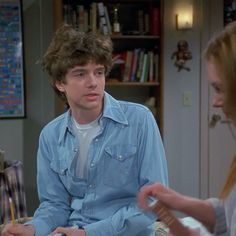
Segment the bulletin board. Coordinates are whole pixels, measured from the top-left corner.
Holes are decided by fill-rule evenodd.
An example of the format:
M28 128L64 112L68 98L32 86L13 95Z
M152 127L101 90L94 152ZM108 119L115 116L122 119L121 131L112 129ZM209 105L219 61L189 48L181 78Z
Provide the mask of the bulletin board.
M21 0L0 0L0 119L9 118L21 118L25 117L25 106L24 71L23 44L22 8L22 4Z

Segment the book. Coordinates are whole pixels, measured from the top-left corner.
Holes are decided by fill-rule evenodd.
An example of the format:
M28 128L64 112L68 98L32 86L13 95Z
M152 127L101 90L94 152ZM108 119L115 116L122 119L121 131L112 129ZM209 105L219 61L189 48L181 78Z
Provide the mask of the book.
M126 58L125 62L124 75L123 81L126 82L130 81L129 80L129 77L131 69L132 58L133 56L133 51L129 50L126 52Z
M88 10L86 9L84 9L84 30L86 33L89 29L89 17Z
M104 35L108 35L108 29L106 23L105 17L101 17L100 20L100 30Z
M108 29L108 33L111 34L112 34L112 29L109 16L107 6L104 6L105 14L106 21Z
M101 32L105 35L107 35L109 33L106 19L105 14L105 10L103 2L99 2L97 3L99 18L99 24Z
M77 22L78 30L82 32L86 31L85 30L84 27L85 23L84 12L84 6L82 5L77 5Z
M64 6L63 4L63 16L64 22L68 24L72 24L72 16L73 12L72 14L72 9L71 5L69 5L65 4Z
M144 30L145 34L149 34L150 32L150 18L149 14L145 13L144 18Z
M144 32L144 14L143 10L138 10L138 30L140 34L143 34Z
M92 2L90 6L90 28L92 32L96 32L97 30L97 4L96 2Z
M141 79L142 70L143 60L144 54L144 50L141 50L139 54L138 61L138 63L136 73L136 81L140 81Z
M150 31L151 35L153 35L160 36L161 31L160 28L160 8L156 7L152 7L154 8L151 8L150 17Z
M147 58L145 67L144 69L145 71L144 70L144 75L143 82L148 82L149 71L150 67L150 52L147 53Z
M148 81L150 82L154 82L154 55L153 51L150 51L148 54L150 59L149 68L149 76Z
M140 49L134 49L133 54L132 66L131 67L132 69L131 70L130 81L134 82L136 79L136 73L138 61L138 54L139 56Z
M140 81L141 82L145 82L146 69L147 65L148 56L147 52L145 52L143 57L142 70Z

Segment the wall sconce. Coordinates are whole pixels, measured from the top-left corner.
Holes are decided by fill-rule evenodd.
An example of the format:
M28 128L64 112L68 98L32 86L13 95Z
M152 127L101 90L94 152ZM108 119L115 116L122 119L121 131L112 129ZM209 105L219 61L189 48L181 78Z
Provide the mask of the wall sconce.
M187 3L183 3L177 7L176 20L176 28L179 30L185 30L192 29L193 25L193 6L191 4Z

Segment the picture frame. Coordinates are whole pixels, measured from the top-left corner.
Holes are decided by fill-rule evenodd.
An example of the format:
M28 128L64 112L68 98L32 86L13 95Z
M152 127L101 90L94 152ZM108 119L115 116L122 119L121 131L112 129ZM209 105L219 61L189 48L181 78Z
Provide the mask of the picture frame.
M13 118L25 118L25 90L24 67L23 42L23 28L22 5L22 0L0 0L0 66L0 119Z

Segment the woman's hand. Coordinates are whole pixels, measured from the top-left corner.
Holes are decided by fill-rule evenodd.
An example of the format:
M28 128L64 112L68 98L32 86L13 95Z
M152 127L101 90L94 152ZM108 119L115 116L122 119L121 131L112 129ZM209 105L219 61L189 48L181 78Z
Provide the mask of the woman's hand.
M150 210L150 208L148 205L148 197L151 196L159 200L163 203L169 208L173 210L178 210L182 211L185 205L185 196L178 193L173 190L162 185L162 184L157 183L148 186L144 186L140 191L138 195L138 202L141 208L148 210Z

